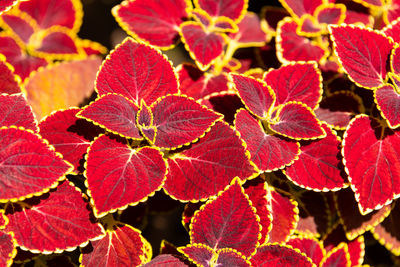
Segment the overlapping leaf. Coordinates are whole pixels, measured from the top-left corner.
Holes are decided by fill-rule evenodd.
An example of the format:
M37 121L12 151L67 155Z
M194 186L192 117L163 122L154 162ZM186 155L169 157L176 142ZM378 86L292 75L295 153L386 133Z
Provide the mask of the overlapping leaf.
M100 69L96 82L96 89L100 96L110 93L115 93L120 94L134 101L139 106L142 99L149 105L160 97L169 94L178 93L178 86L177 77L170 62L157 50L151 47L136 42L130 38L126 38L117 48L110 53Z
M31 37L33 40L37 40L37 43L31 44L28 47L29 52L34 55L40 57L45 58L60 59L79 58L83 51L75 44L75 36L70 33L70 31L65 30L61 30L62 28L55 27L55 28L50 29L43 32L37 32Z
M13 126L23 127L26 129L30 129L36 132L38 129L36 120L34 116L31 108L28 104L25 98L22 94L16 94L12 95L0 94L0 126L10 126L15 125Z
M253 266L266 267L271 266L282 266L286 267L295 266L315 266L311 261L311 259L306 256L299 251L294 249L289 246L279 245L274 244L272 245L266 245L259 247L256 254L250 260Z
M346 243L341 243L336 247L329 251L326 255L322 260L320 264L321 267L340 266L350 267L351 266L350 253L349 255L348 247Z
M200 243L208 246L213 249L228 248L232 248L238 251L247 257L254 253L259 242L259 235L261 228L259 225L259 218L256 214L255 210L244 191L239 184L239 179L235 179L233 184L228 188L214 200L207 202L193 218L190 228L190 236L192 244Z
M399 43L400 41L400 19L397 19L390 24L386 26L386 27L382 29L382 32L387 36L391 36L389 37L393 38L394 42Z
M0 5L0 15L4 13L2 12L5 12L11 8L11 7L19 2L19 0L4 0Z
M400 126L400 95L394 86L389 84L378 88L374 92L375 96L375 100L382 115L387 121L390 128L396 128Z
M323 246L322 242L313 237L295 236L294 236L289 239L289 241L285 244L298 249L308 257L312 260L312 262L319 266L325 254L325 250Z
M383 85L386 78L387 69L386 69L387 61L393 47L393 42L382 34L378 32L365 28L356 27L356 26L347 25L345 26L332 26L330 29L331 34L335 47L335 51L340 60L341 63L346 72L353 81L366 88L371 88Z
M159 266L178 267L185 267L189 266L187 265L182 261L184 260L179 259L177 256L169 254L161 254L152 259L151 261L143 265L140 266L145 267L155 267Z
M14 68L8 63L7 63L5 58L1 56L0 57L0 93L14 94L19 93L21 92L20 81L19 76L17 79L17 77L14 73Z
M195 0L194 2L195 6L200 8L205 11L209 15L213 17L227 17L238 22L244 14L248 4L248 0L220 0L216 1L210 0Z
M232 129L225 123L221 122L217 122L206 135L202 138L189 149L174 155L168 159L168 176L164 186L164 189L175 198L184 201L205 199L216 194L225 188L232 180L235 176L239 176L242 180L248 178L255 174L254 168L250 163L248 158L245 153L245 149L240 139Z
M83 199L80 192L67 182L60 186L46 198L41 199L40 203L31 208L26 208L6 215L10 221L5 230L13 232L18 245L35 253L46 252L44 253L59 252L75 249L75 247L86 244L90 240L98 238L104 234L102 228L99 224L91 222L90 217L90 211L86 208L87 204Z
M87 253L83 250L80 259L81 264L88 267L97 266L138 266L149 261L148 256L147 248L150 247L147 241L142 236L140 231L128 225L122 225L115 228L117 229L111 231L107 231L105 236L100 239L91 242L93 250Z
M167 0L157 1L137 0L135 1L125 1L113 8L112 13L121 27L131 35L141 39L153 45L163 48L169 48L179 41L179 33L178 29L180 24L189 17L188 13L191 7L186 0Z
M280 0L281 3L285 8L291 15L299 18L306 14L313 14L316 8L322 4L323 0L294 0Z
M23 13L17 11L13 11L2 15L0 19L0 23L4 29L14 37L15 34L16 40L20 39L23 43L28 43L30 38L37 28L35 27L36 23L30 19Z
M30 131L13 128L4 127L0 129L0 162L2 162L0 169L0 176L2 183L2 187L0 188L1 202L14 201L28 197L37 194L41 194L56 186L59 180L64 179L66 174L71 171L72 167L64 161L59 155L54 152L54 148L50 147L47 143L38 136Z
M254 13L248 11L238 25L238 31L229 35L232 40L229 42L236 42L238 47L245 47L252 46L250 47L259 46L263 46L267 40L268 35L262 30L259 17Z
M16 247L16 243L13 238L13 234L0 231L0 266L11 266L14 257L16 256L17 252Z

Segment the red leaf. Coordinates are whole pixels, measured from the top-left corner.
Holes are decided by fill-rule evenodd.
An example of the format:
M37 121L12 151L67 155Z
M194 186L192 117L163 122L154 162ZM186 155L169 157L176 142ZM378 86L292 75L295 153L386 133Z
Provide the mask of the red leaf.
M164 255L159 255L149 262L143 265L140 266L143 267L156 267L160 266L171 267L185 267L189 266L187 265L181 260L176 256L168 254L162 254Z
M159 1L149 0L137 0L135 1L125 1L113 8L112 13L121 27L132 36L137 37L153 45L165 48L171 48L179 39L179 31L177 30L183 21L188 18L188 13L192 7L184 0L163 0Z
M102 135L93 142L88 153L86 167L86 173L88 189L90 192L95 209L95 217L101 217L118 209L125 209L130 205L136 205L138 202L146 200L148 196L153 194L162 187L166 173L166 164L160 152L156 149L148 147L144 147L137 149L132 149L128 146L115 140L109 138L108 136Z
M350 255L348 249L348 247L346 243L341 243L336 247L329 251L321 262L320 265L322 267L334 267L338 266L349 267L351 266Z
M104 234L102 227L99 224L90 222L90 211L86 208L87 204L83 199L81 193L73 186L66 182L60 186L46 198L41 199L40 203L28 209L23 209L7 215L10 221L5 230L14 232L16 241L20 247L35 253L48 253L55 252L59 253L65 250L73 250L75 247L87 244L89 240L97 239Z
M400 41L400 19L398 19L392 22L384 28L382 29L382 33L389 37L391 37L394 41L395 43L399 43Z
M298 159L291 165L286 168L284 172L289 179L299 186L304 188L319 191L335 191L346 186L345 180L341 174L342 169L342 165L339 157L340 153L340 141L335 132L325 125L321 126L328 135L324 138L301 146L301 152Z
M93 249L86 254L84 248L80 257L80 263L84 266L90 267L95 266L138 266L148 261L147 256L147 249L150 248L148 243L142 236L140 231L129 225L122 225L113 230L107 231L105 236L100 239L91 242Z
M1 56L0 57L0 93L5 93L10 94L21 93L21 79L17 76L14 73L14 68L8 63L6 61L5 57Z
M5 12L9 10L12 6L16 5L19 1L20 0L3 0L0 4L0 15L1 15Z
M81 167L81 161L89 146L91 140L92 140L103 131L91 123L85 120L77 118L76 114L81 110L77 108L71 108L66 110L60 110L52 114L41 121L39 125L40 131L40 135L47 140L53 145L56 151L62 154L64 159L71 163L74 167L74 172L79 173L78 167Z
M13 238L13 234L0 231L0 266L11 266L14 257L16 256L17 252L16 248L17 244Z
M381 115L385 118L390 128L394 129L400 126L400 95L397 91L394 86L389 84L378 88L374 91L375 101L379 110L381 111Z
M237 42L237 47L246 47L263 46L267 40L267 34L261 29L261 25L260 20L257 14L251 12L247 12L243 19L238 24L238 31L229 35L232 40L229 42Z
M311 63L308 62L304 63L294 63L283 66L278 69L269 71L264 77L264 81L269 85L276 95L276 100L275 105L285 104L290 101L296 101L304 103L312 109L315 109L322 97L322 77L320 72L316 63Z
M389 56L393 47L393 42L381 33L367 28L362 28L351 25L344 26L334 26L330 27L331 36L335 46L335 51L344 69L349 76L356 84L369 89L383 85L386 77L386 67Z
M0 190L1 197L0 202L15 201L21 200L34 195L39 195L47 191L51 188L56 187L59 181L65 178L65 175L71 171L72 167L64 161L59 155L54 152L54 148L48 146L46 142L37 135L31 132L14 128L5 128L0 128L0 162L2 162L0 169L0 177L2 181L2 187Z
M272 228L269 234L268 243L282 243L287 241L293 233L297 225L299 218L298 216L299 212L297 205L297 202L290 198L282 196L282 195L272 190L271 193L270 204L273 218L272 223Z
M289 246L279 245L266 245L258 248L257 252L250 260L253 266L263 267L278 266L286 267L297 266L303 266L305 267L310 266L314 266L310 258L306 257L302 252L301 254L299 250L294 249Z
M281 3L285 8L292 16L300 18L301 17L305 14L313 14L317 7L323 4L323 0L280 0Z
M364 260L365 250L364 236L361 236L356 239L352 241L347 244L351 262L351 266L361 266Z
M31 21L27 20L27 16L23 13L17 12L10 13L12 14L8 13L2 15L0 20L2 23L2 27L10 31L11 34L16 34L17 38L21 39L22 42L26 44L29 43L29 39L32 35L36 29L32 26ZM3 25L4 22L4 27Z
M316 14L317 12L316 16L319 23L327 25L331 24L335 24L335 25L343 23L346 16L346 6L343 4L335 4L331 3L329 4L322 5L317 9Z
M171 156L168 160L168 176L164 186L164 189L175 198L184 201L205 199L216 194L225 188L232 180L235 176L239 176L243 180L254 175L255 171L246 154L242 142L233 130L226 124L222 122L217 122L208 133L189 149Z
M248 0L216 0L218 1L212 0L195 0L194 2L195 6L200 8L207 12L210 16L215 17L223 17L221 16L227 17L238 22L242 17L246 11L248 4Z
M285 244L298 249L308 257L313 261L318 267L323 258L325 253L325 249L323 248L323 244L318 239L311 237L296 236L292 236L287 243Z
M387 24L389 24L399 18L400 15L399 0L393 0L390 2L384 4L389 5L386 7L385 5L385 7L387 10L388 11L384 13L383 17L383 21Z
M168 95L153 103L152 108L152 113L154 117L154 124L157 128L154 145L161 148L174 149L194 142L205 134L213 125L217 121L223 118L220 114L218 114L199 104L193 99L182 96L172 95Z
M344 136L342 153L344 157L344 162L351 186L355 194L361 213L364 215L370 212L374 209L378 209L387 204L391 203L393 199L398 197L400 193L400 186L399 182L400 177L399 160L398 154L400 153L400 137L398 132L394 132L386 128L385 131L375 119L370 118L365 115L359 115L351 121L346 131Z
M9 222L7 217L4 215L4 211L2 209L0 212L0 230L5 228L5 227L8 223Z
M78 56L78 54L83 53L79 49L75 43L73 36L68 32L53 30L48 30L45 35L40 35L44 33L40 32L35 33L32 38L40 40L40 45L39 45L33 49L32 54L40 57L44 57L48 56L57 59L62 59L69 58L73 55Z
M25 98L22 94L16 94L12 95L0 94L0 126L10 126L14 125L18 127L23 127L26 129L30 129L36 132L38 129L36 120L33 114L32 109L28 104Z
M94 102L82 109L77 115L79 118L83 118L118 135L129 138L138 139L142 139L139 130L136 126L136 114L138 113L139 107L134 102L119 94L113 94L109 93L98 98Z
M322 128L321 123L317 120L313 111L309 107L305 105L300 102L287 102L286 104L280 107L275 118L273 120L269 125L272 130L277 133L296 140L305 139L311 139L322 138L326 136L325 130Z
M202 70L207 70L214 61L223 53L223 49L225 44L225 40L222 34L211 32L206 30L202 24L195 22L191 21L187 21L180 25L182 40L185 44L186 49L189 51L190 55L195 61L198 67Z
M171 64L161 52L149 46L135 42L132 38L127 38L112 51L104 62L98 73L96 84L96 89L100 96L110 93L115 93L120 94L134 101L139 106L142 99L149 105L160 97L169 94L178 93L178 80Z
M56 25L66 27L78 31L81 23L82 15L82 7L80 1L68 0L60 0L56 1L52 0L31 0L29 1L21 1L21 3L18 7L21 11L25 12L31 16L37 23L42 29L46 29Z
M256 214L255 210L239 183L239 179L235 179L233 184L220 194L219 194L215 200L208 201L205 205L203 205L193 218L190 227L190 235L192 244L198 243L205 244L211 248L215 249L224 248L232 248L238 251L247 257L254 253L259 243L259 235L261 228L259 224L260 219Z
M391 54L390 65L391 69L394 74L399 75L400 73L400 46L396 45L394 49L393 49ZM392 73L388 73L390 78L390 74Z
M269 171L275 171L293 163L297 159L300 152L300 146L297 142L283 139L277 136L266 134L259 122L252 117L246 110L240 109L236 116L235 123L235 127L239 132L246 144L251 156L251 161L255 163L259 170L264 172Z
M329 50L322 47L319 43L298 35L296 31L297 27L297 23L290 18L285 18L278 23L276 42L277 56L280 61L286 63L292 61L314 61L319 62L324 58L328 56Z
M269 117L275 102L276 98L275 94L270 87L263 82L254 78L245 76L246 75L231 74L232 79L234 88L238 93L242 101L249 111L261 119Z

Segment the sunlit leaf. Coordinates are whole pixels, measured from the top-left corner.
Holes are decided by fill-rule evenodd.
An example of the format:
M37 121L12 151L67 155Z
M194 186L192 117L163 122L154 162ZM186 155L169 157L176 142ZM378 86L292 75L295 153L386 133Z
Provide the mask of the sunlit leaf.
M16 248L17 244L13 238L13 234L0 231L0 266L4 266L6 267L11 266L14 257L16 256L17 252Z
M316 8L321 5L324 1L322 0L280 0L280 2L291 15L296 17L296 16L300 18L301 17L305 14L313 14Z
M386 119L390 128L396 128L400 126L400 95L393 85L386 85L376 89L374 92L375 96L375 100L377 104L378 109L381 111L381 115Z
M238 25L238 31L229 35L230 38L234 40L231 41L237 42L237 46L242 47L246 47L263 46L267 40L268 35L261 29L261 25L259 17L254 13L248 11L244 17Z
M323 258L325 253L322 242L317 239L313 237L297 236L292 236L287 243L285 244L298 249L308 257L313 261L318 267Z
M250 260L254 267L255 266L263 267L276 266L290 267L293 266L315 266L307 256L299 251L294 249L289 246L279 245L274 244L272 245L266 245L259 247L256 254Z
M245 12L247 8L248 4L248 0L216 0L218 1L210 0L195 0L194 2L195 6L200 8L207 12L210 16L215 17L220 17L224 16L237 21L241 19Z
M6 59L2 56L0 56L0 93L4 93L11 94L20 93L21 91L21 81L19 77L14 74L14 69L10 64L6 62Z
M28 104L25 98L22 94L16 94L12 95L0 94L0 126L10 126L15 125L13 126L23 127L26 129L30 129L34 131L38 131L37 122L33 114L32 109Z

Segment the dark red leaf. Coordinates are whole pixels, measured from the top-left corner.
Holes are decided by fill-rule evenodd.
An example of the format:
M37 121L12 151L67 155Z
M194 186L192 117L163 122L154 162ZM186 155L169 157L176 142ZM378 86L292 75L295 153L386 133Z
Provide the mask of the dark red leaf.
M207 97L202 99L200 103L207 106L215 111L224 115L224 120L232 126L234 122L234 118L236 113L238 109L245 108L241 100L237 95L237 94L231 91L231 92L222 93L218 95L211 95Z
M132 38L127 38L112 51L104 62L98 73L96 85L96 89L100 96L110 93L115 93L120 94L134 101L139 106L142 99L149 105L160 97L170 93L178 93L178 79L171 64L161 52L147 45L137 43Z
M322 242L317 239L313 237L297 236L292 236L285 244L298 249L308 257L313 261L318 267L323 258L325 253Z
M261 25L260 20L257 14L251 12L247 12L243 19L238 24L239 31L229 35L232 40L229 42L236 42L238 47L247 47L262 46L266 43L268 35L261 29Z
M340 243L338 246L329 251L321 262L320 265L322 267L338 267L336 266L350 267L351 265L350 255L348 249L348 247L346 243Z
M198 243L205 244L211 248L215 249L226 248L232 248L238 251L247 257L254 253L259 243L259 235L261 228L259 224L260 219L256 214L255 210L239 183L239 179L235 179L232 185L230 186L213 200L209 201L204 205L200 209L193 218L190 227L190 235L192 244Z
M381 33L376 31L351 25L347 25L345 26L332 26L330 29L331 34L335 47L335 51L342 65L346 72L353 81L362 87L369 88L377 87L383 85L386 77L386 67L389 56L393 47L393 42Z
M323 0L280 0L281 3L285 8L292 16L300 18L301 17L305 14L313 14L317 7L323 4Z
M378 121L365 115L359 115L351 121L344 135L342 155L343 153L344 163L352 189L355 193L356 199L359 204L360 211L364 215L387 204L391 203L393 199L399 196L400 192L400 170L398 167L400 163L398 155L400 152L400 137L398 132L394 132L387 128L383 130Z
M195 100L184 96L172 95L168 95L153 103L152 108L152 113L154 117L154 121L153 123L157 130L154 145L161 148L174 149L191 143L202 137L215 123L217 121L222 119L221 115L214 112L199 104Z
M179 39L179 31L177 30L179 26L184 20L188 18L188 13L191 7L186 0L167 0L157 1L137 0L135 1L125 1L113 8L112 13L121 27L132 36L137 37L153 45L164 48L171 48Z
M88 267L101 266L138 266L149 261L147 249L151 248L149 243L142 236L140 231L129 225L121 225L110 231L107 231L105 236L100 239L91 242L93 250L87 253L83 249L80 259L80 263L84 266Z
M244 256L236 251L237 250L229 249L222 249L218 251L218 259L217 263L221 266L228 266L247 267L251 267L251 265L250 261L246 260Z
M6 61L5 57L1 56L0 57L0 93L4 93L11 94L21 93L21 79L17 76L14 73L14 68L8 63Z
M16 34L19 39L23 42L27 44L29 41L29 39L32 35L36 29L32 27L32 26L23 14L24 13L17 12L9 13L11 12L4 14L1 16L0 22L5 29L10 31L11 34Z
M323 124L322 127L327 134L325 138L305 144L301 146L301 152L298 159L291 165L287 167L284 172L287 177L296 184L304 188L319 191L335 191L346 186L346 181L341 173L343 169L340 158L340 152L341 144L340 139L336 136L336 132L332 131L329 127Z
M275 94L270 87L260 80L250 77L244 75L230 74L232 79L234 88L238 93L242 101L249 111L255 115L260 118L267 118L269 117L275 102L276 98Z
M110 138L106 135L102 135L94 141L90 147L87 158L86 169L87 185L90 192L95 209L95 217L101 217L118 209L124 209L131 205L135 205L139 202L144 200L162 187L166 173L166 164L160 151L156 149L148 147L144 147L137 149L133 149L126 145Z
M195 6L200 8L207 12L210 16L215 17L220 17L224 16L236 21L240 20L246 11L248 3L248 1L244 0L216 0L218 1L212 0L195 0L194 2Z
M168 160L168 176L164 186L164 189L175 198L184 201L197 201L215 195L226 187L236 175L244 180L256 174L254 167L250 164L249 159L246 154L242 142L235 132L225 123L221 122L217 122L206 135L202 138L189 149L171 156Z
M399 75L400 75L400 46L397 46L392 50L390 64L391 70L394 74ZM389 72L388 74L390 74Z
M268 126L275 132L282 135L296 140L305 139L305 140L312 139L322 138L326 136L325 130L322 128L321 123L317 120L313 111L309 107L304 104L300 102L288 102L279 108L276 116L273 120Z
M15 128L8 128L4 127L0 129L0 162L2 162L0 169L0 177L2 181L2 186L0 190L1 197L0 202L14 201L21 200L34 195L39 195L47 191L52 188L56 187L59 181L65 178L65 175L70 172L73 168L63 160L60 155L54 152L54 148L49 146L45 141L31 131L23 130Z
M254 162L260 171L275 171L293 163L297 159L300 152L300 146L298 142L283 139L278 136L265 133L259 122L255 119L244 109L240 109L236 116L235 123L235 127L238 131L245 142L248 150L250 153L252 162Z
M168 254L162 254L164 255L159 255L149 262L143 265L140 266L145 267L156 267L160 266L171 267L185 267L189 266L187 265L180 259L176 256Z
M13 238L13 234L0 231L0 266L11 266L14 257L16 256L17 252L16 248L17 244Z
M316 63L306 62L308 63L293 63L285 65L275 70L268 71L264 77L264 81L269 85L276 95L276 100L275 105L285 104L290 101L296 101L304 103L312 109L315 109L322 97L322 77L320 72Z
M303 266L305 267L310 266L314 266L310 259L299 251L294 249L289 246L281 245L265 245L258 248L257 252L250 260L253 266L263 267L278 266L286 267L299 266Z
M142 138L136 125L136 114L138 113L139 107L134 102L123 96L118 94L107 94L98 98L92 103L81 110L77 115L80 118L84 118L105 129L119 135L129 138L138 139Z
M10 126L14 125L18 127L23 127L26 129L30 129L36 132L38 131L37 122L33 114L32 109L28 104L23 94L16 94L12 95L0 94L0 126Z
M385 118L390 128L394 129L400 126L400 94L398 93L398 89L393 86L389 84L378 88L374 91L375 99L378 108L381 112L381 116Z
M41 199L40 203L31 208L25 208L7 215L10 221L5 230L14 232L16 240L19 246L36 253L41 253L61 252L67 250L73 250L75 247L87 244L89 240L97 239L105 233L99 224L90 222L90 211L86 208L87 204L83 199L82 194L73 186L66 182L60 186L46 198Z
M32 38L35 39L35 38L40 40L40 45L33 50L31 54L41 57L50 57L56 59L67 59L74 55L78 58L78 54L83 53L79 49L75 43L74 38L69 32L66 32L54 30L48 31L45 35L35 36L43 33L39 32L35 33Z

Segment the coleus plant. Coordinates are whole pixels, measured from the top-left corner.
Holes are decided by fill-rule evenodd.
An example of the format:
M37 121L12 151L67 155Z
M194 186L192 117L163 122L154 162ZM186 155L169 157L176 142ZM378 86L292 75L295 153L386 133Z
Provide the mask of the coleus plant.
M379 242L391 252L393 265L400 254L400 238L396 222L400 213L398 202L400 174L398 131L400 99L399 35L400 27L396 1L305 1L281 0L281 7L264 7L260 15L247 11L249 4L247 0L147 0L123 1L112 9L112 13L121 27L130 35L114 48L102 62L98 55L105 54L105 48L94 42L80 39L77 35L82 21L82 4L76 0L5 1L0 6L0 124L0 266L65 264L71 266L264 266L359 266L363 264L381 264L370 258L369 244ZM159 245L147 241L145 221L155 212L170 213L177 208L182 212L182 224L186 231L187 243L163 241L159 253L153 248ZM174 58L167 58L161 50L176 49L179 40L193 61L175 65Z

